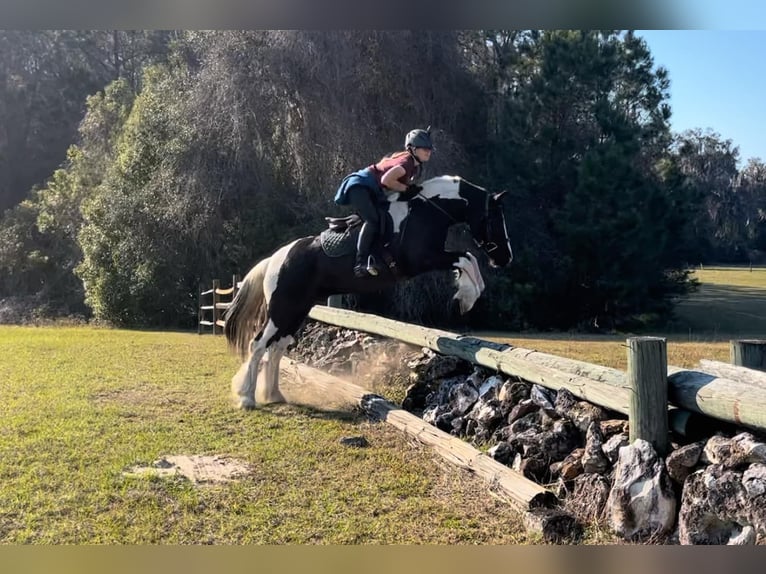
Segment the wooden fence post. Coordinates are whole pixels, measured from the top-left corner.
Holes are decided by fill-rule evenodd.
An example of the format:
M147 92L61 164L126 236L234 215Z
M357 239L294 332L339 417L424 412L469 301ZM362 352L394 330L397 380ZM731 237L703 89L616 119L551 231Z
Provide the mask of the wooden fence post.
M219 317L219 313L218 304L220 301L220 296L217 292L220 286L220 282L218 279L214 279L213 282L212 296L213 300L213 334L216 335L221 333L222 331L221 327L217 323Z
M756 370L766 371L766 340L741 340L730 340L730 360L733 365L745 367Z
M631 391L629 418L629 439L631 443L638 438L650 442L659 456L665 456L668 452L668 379L666 339L657 337L634 337L627 339L628 357L628 381Z
M204 314L202 302L202 284L200 283L198 287L198 335L202 335L202 326L204 318Z
M342 295L338 294L328 296L327 303L327 307L338 308L343 308L343 304Z

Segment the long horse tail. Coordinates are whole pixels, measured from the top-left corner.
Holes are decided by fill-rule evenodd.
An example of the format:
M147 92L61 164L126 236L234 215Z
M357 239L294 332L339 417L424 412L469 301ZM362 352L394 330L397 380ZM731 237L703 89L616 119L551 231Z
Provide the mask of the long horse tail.
M267 317L267 306L264 293L264 278L270 259L267 257L258 262L248 273L245 277L240 288L224 316L225 323L224 330L229 349L237 354L243 362L248 357L250 340L263 328Z

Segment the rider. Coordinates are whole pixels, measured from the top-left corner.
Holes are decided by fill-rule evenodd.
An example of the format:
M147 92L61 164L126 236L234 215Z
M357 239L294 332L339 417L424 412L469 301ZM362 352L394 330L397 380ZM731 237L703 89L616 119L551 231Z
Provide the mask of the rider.
M429 160L433 149L429 125L428 129L413 129L405 137L404 150L384 157L376 163L346 176L337 191L334 201L340 205L351 204L364 221L358 237L356 262L353 273L357 277L375 276L379 274L379 270L370 252L382 222L379 207L387 203L386 195L397 192L402 193L401 199L409 200L422 188L413 182L421 175L422 164Z

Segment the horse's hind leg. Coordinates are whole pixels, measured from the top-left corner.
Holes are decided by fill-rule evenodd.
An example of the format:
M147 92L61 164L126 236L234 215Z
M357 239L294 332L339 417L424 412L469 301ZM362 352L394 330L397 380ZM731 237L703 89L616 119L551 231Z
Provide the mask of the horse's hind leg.
M279 388L279 369L281 359L289 345L294 342L294 338L288 335L276 340L268 346L267 352L264 358L264 375L262 380L262 384L258 389L258 402L263 404L268 403L286 402Z
M296 302L294 298L289 300L284 299L272 300L274 316L278 321L279 327L270 339L266 340L266 347L268 351L268 358L262 381L262 386L259 390L258 397L259 402L284 402L285 400L279 389L279 371L280 361L288 346L295 340L294 335L297 331L308 314L311 307L308 301Z
M250 344L250 354L248 360L243 363L238 371L232 379L232 392L240 408L247 409L254 409L256 404L255 393L257 386L257 379L261 362L267 349L266 348L267 342L271 340L278 329L270 319L266 326L257 336L253 338Z

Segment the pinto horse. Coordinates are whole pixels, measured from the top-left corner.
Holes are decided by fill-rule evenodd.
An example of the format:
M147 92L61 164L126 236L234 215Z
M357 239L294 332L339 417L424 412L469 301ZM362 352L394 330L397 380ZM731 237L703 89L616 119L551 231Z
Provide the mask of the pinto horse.
M330 250L327 239L334 234L328 229L320 235L300 238L280 247L270 256L258 262L248 273L225 315L224 331L229 347L244 361L232 380L232 392L240 408L251 409L256 406L256 388L259 403L285 402L279 390L279 362L313 305L335 294L372 292L392 285L397 281L435 270L456 270L457 291L453 298L459 302L461 314L472 308L485 286L475 257L469 252L458 253L444 251L448 230L453 224L466 223L475 242L487 254L491 267L502 267L509 264L513 257L501 202L505 192L494 194L459 177L443 176L424 181L419 195L403 202L397 192L389 196L385 220L388 226L385 235L388 251L397 265L385 269L377 276L357 278L353 274L356 238L353 225L358 216L331 220L331 227L349 227L344 232L350 247L345 253ZM264 365L263 385L256 385L261 361Z

